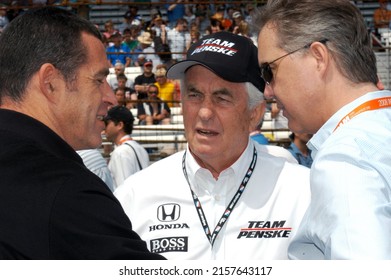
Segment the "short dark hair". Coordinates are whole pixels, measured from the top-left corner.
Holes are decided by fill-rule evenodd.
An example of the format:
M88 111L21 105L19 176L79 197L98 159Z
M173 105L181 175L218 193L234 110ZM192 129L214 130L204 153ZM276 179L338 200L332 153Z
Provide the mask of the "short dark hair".
M123 129L126 134L131 134L133 130L134 117L129 109L123 106L117 105L109 109L107 116L104 119L106 123L110 120L116 125L117 125L121 122L124 124Z
M44 63L52 63L60 72L68 84L76 78L76 73L81 65L86 62L87 58L86 46L82 42L82 33L84 32L102 40L102 37L98 29L90 22L66 10L53 7L46 7L38 9L32 9L16 18L9 24L0 37L0 105L2 102L2 98L6 96L15 101L22 101L25 90L31 78L40 68Z
M121 75L120 73L117 77L117 81L119 79L129 80L128 79L126 75L121 73Z

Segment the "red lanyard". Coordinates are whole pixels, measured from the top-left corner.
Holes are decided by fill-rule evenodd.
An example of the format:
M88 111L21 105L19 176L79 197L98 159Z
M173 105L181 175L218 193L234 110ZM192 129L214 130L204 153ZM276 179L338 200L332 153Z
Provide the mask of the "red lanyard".
M370 100L360 105L353 110L340 120L336 127L335 127L334 131L338 129L341 126L345 124L351 120L351 119L360 114L367 111L380 109L383 108L391 107L391 97L381 97L383 98L379 98L371 100Z

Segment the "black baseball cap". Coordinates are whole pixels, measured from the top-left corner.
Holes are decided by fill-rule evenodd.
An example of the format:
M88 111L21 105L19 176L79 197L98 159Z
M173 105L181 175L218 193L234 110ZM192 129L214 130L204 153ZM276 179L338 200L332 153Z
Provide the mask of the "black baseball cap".
M109 109L108 113L107 114L104 119L105 123L106 122L110 120L118 122L121 121L125 123L132 123L132 125L134 121L134 117L133 115L128 108L127 108L123 106L118 106L118 105Z
M191 67L195 65L201 65L207 68L223 79L232 82L250 82L263 93L265 84L261 77L259 64L258 63L257 48L249 38L224 31L211 34L203 37L189 48L186 59L178 62L170 67L167 72L167 77L171 79L182 79L186 71Z

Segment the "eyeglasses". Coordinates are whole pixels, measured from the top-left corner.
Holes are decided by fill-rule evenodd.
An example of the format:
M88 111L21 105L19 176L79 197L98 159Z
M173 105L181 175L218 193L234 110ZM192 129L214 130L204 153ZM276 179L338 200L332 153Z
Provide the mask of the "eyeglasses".
M271 68L270 65L281 59L294 53L300 50L305 49L310 47L314 42L312 42L302 47L301 47L282 56L276 59L269 63L269 62L264 63L260 65L261 76L267 84L270 84L272 81L273 77L273 73ZM324 44L329 40L327 39L323 39L318 41L321 43Z
M147 93L152 94L157 94L157 91L150 91Z

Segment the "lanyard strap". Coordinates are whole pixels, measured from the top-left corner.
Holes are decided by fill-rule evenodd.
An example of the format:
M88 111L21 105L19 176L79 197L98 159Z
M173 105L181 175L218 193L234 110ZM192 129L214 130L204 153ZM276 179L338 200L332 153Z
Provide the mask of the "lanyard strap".
M128 136L130 135L126 135L122 137L119 142L119 145L121 145L127 141L133 140L132 137Z
M185 165L186 151L183 156L182 163L183 172L190 189L193 199L196 210L205 233L211 245L213 246L215 240L228 219L238 201L243 193L256 165L257 157L257 152L254 146L252 160L246 173L238 189L225 210L215 228L212 235L208 224L200 201L198 197L192 189L190 183Z
M342 118L335 128L334 131L338 129L338 128L351 120L351 119L360 114L367 111L380 109L383 108L391 107L391 97L381 97L383 98L379 98L371 100L370 100L360 105L354 109L344 117Z

